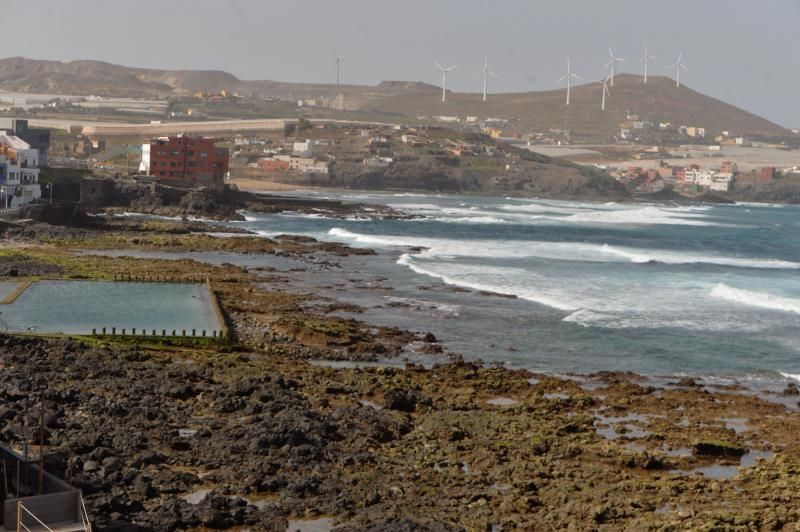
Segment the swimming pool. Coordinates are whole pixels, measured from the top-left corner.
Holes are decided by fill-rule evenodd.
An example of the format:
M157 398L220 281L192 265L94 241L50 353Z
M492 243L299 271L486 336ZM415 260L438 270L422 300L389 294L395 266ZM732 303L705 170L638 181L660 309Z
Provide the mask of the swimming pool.
M99 333L104 326L110 331L114 326L118 333L124 328L128 331L156 330L159 335L165 329L169 335L175 329L179 335L185 329L189 335L194 328L198 335L204 330L208 336L222 328L209 287L203 284L87 281L40 281L34 283L11 304L0 306L0 317L11 332L90 334L94 328ZM14 290L18 283L1 283L0 294Z

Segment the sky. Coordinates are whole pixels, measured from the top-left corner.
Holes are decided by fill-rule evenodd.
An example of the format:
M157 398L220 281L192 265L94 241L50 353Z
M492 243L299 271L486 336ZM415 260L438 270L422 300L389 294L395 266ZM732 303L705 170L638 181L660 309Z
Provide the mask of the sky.
M588 80L603 78L609 45L623 59L619 71L639 73L643 43L661 60L650 63L650 74L664 75L682 49L686 70L680 80L694 89L760 115L789 128L800 127L800 0L301 0L0 0L0 12L5 23L0 34L0 57L23 56L27 58L61 60L94 59L131 66L170 69L220 69L244 79L315 82L335 82L334 54L343 56L343 82L374 85L384 80L412 80L440 84L441 75L432 62L459 66L448 77L448 89L473 92L481 91L480 73L485 56L498 77L490 80L490 93L553 89L565 70L568 56L575 72Z

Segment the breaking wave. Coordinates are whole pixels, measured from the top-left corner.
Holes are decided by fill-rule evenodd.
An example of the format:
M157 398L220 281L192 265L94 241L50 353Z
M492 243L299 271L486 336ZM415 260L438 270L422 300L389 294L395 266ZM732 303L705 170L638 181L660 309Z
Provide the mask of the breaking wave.
M346 239L363 245L387 247L409 247L413 246L426 248L426 257L445 256L505 259L537 258L555 260L590 262L616 262L625 261L637 264L659 263L669 265L696 264L712 264L732 267L762 269L800 269L800 263L773 259L763 259L702 255L687 252L640 248L614 247L608 245L562 242L526 241L464 240L454 239L406 236L370 235L353 232L340 228L333 228L328 231L329 236Z
M711 292L711 296L717 298L754 307L785 312L800 314L800 299L796 299L778 296L769 293L747 290L731 287L721 282L713 288Z

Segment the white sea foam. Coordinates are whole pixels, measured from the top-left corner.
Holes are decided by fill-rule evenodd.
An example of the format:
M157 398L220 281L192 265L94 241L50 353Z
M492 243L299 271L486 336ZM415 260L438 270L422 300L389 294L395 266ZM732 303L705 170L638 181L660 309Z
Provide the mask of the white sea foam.
M800 269L800 263L773 259L756 259L716 256L697 255L692 253L619 247L613 247L606 244L600 248L602 252L628 259L634 263L646 263L655 262L667 264L692 264L703 263L748 268L785 269Z
M754 307L793 313L800 314L800 299L789 298L775 295L768 293L736 288L720 283L715 286L711 292L711 296L717 298Z
M800 381L800 374L796 374L783 372L779 372L782 376L786 378L791 380Z
M653 249L631 248L594 244L560 242L466 239L453 239L406 236L370 235L353 232L340 228L331 228L327 235L368 246L391 247L422 247L428 250L424 253L428 257L475 257L479 258L512 259L535 258L554 260L590 262L612 262L629 261L635 263L659 263L676 265L701 263L744 268L783 269L800 269L800 263L771 259L758 259L703 255L686 252ZM487 219L484 223L493 223Z
M460 272L453 272L449 274L438 271L431 265L423 265L415 261L412 255L404 254L397 260L397 264L404 265L419 274L439 279L446 284L479 291L490 292L518 297L525 300L537 303L553 308L565 311L575 311L575 306L567 301L562 301L547 294L534 291L529 288L525 289L511 283L500 282L496 279L490 280L493 272L498 272L509 278L517 278L530 273L523 270L516 270L512 268L495 268L481 267L479 271L470 271L465 268ZM481 280L484 276L487 280ZM449 269L453 269L452 264Z
M581 212L558 219L572 223L611 224L654 225L654 224L675 225L709 226L719 224L710 220L695 207L669 207L648 206L639 208L603 211L595 211Z

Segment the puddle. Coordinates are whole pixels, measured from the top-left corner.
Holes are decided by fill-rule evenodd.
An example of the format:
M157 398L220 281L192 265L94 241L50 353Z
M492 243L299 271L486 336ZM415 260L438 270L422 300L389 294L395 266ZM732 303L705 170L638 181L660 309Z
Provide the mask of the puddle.
M309 360L308 363L313 366L322 367L326 367L334 369L350 369L373 368L397 368L402 369L406 366L404 361L396 361L390 362L386 361L382 362L368 361L351 361L325 360L320 359L316 360Z
M289 520L286 532L329 532L333 530L334 522L332 518L316 518L318 519L302 520Z
M732 429L738 434L746 432L752 430L750 426L747 424L749 420L746 418L724 418L719 421L724 422L727 429Z
M644 445L636 443L626 443L622 446L628 449L637 452L643 452L647 451L647 447Z
M570 395L566 393L562 392L548 392L550 393L545 393L543 394L544 398L549 399L569 399Z
M596 419L595 424L595 429L598 434L607 440L614 440L622 438L631 439L640 439L649 436L650 432L639 427L632 423L646 423L650 416L646 415L632 413L622 417L607 417L599 414L595 414Z
M369 400L358 400L361 405L370 407L376 410L383 410L383 406L379 404Z
M680 447L682 448L670 448L663 446L658 450L667 456L672 457L683 458L687 458L693 456L693 450L690 448Z
M739 464L715 464L695 468L688 470L673 470L669 472L676 475L692 475L701 474L706 477L715 480L731 480L739 474L741 468L747 468L752 467L756 464L758 460L769 460L774 457L775 453L768 451L755 451L751 450L741 457Z
M263 509L267 508L270 504L279 499L279 497L275 495L266 495L264 496L252 495L241 497L244 500L250 505L257 507L259 509Z
M516 400L505 397L495 397L497 398L490 399L486 401L487 404L499 406L514 406L520 403Z
M196 505L200 504L205 497L211 492L211 488L207 489L201 489L181 497L183 500L192 505Z
M593 391L601 389L607 389L608 387L607 383L597 382L586 382L579 385L582 390L587 391Z
M673 511L672 504L668 502L655 509L654 513L657 515L661 515L669 513Z
M756 465L757 461L762 460L768 461L775 457L775 453L771 451L757 451L751 450L741 457L741 467L752 467Z

